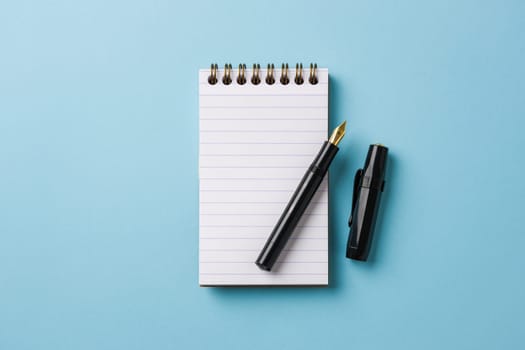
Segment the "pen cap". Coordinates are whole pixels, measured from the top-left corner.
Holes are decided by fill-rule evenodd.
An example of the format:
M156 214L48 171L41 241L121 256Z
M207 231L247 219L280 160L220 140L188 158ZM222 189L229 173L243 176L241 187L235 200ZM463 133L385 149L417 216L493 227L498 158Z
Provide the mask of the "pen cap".
M382 190L386 170L387 156L388 152L388 148L380 144L371 144L369 148L366 159L362 177L361 187L370 188L377 188Z
M369 148L365 163L364 168L357 171L354 181L354 190L352 204L352 209L349 220L350 232L347 247L346 256L352 259L366 261L370 250L378 212L381 194L383 190L387 162L388 148L382 145L376 144L372 144Z

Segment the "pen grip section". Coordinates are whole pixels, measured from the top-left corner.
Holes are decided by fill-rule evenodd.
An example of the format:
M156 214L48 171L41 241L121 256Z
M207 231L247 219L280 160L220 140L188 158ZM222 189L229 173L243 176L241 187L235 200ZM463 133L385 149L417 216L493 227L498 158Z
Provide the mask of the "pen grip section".
M339 149L338 147L327 141L325 141L322 146L320 150L312 163L311 168L313 167L317 169L324 175L327 171L329 166L337 153Z

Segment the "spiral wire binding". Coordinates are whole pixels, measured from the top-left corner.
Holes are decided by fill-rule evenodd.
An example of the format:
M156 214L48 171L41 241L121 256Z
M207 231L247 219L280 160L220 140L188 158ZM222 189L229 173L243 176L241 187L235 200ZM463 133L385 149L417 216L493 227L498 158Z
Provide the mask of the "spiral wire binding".
M317 64L314 64L310 63L310 71L309 80L310 84L315 85L318 83L317 72Z
M297 85L302 85L304 81L303 76L303 66L301 62L301 64L297 63L296 66L296 75L294 80Z
M246 82L245 72L246 70L246 64L239 64L239 71L237 79L237 83L240 85L244 85Z
M288 67L289 69L287 62L285 65L283 62L281 70L281 74L280 81L282 85L286 85L289 83L288 72Z
M231 84L232 80L231 78L232 66L231 64L225 64L225 69L224 67L225 74L222 80L223 84L227 85Z
M208 80L209 84L214 85L218 82L217 77L218 66L215 62L215 64L211 64L210 73L210 77L209 75Z
M274 68L275 68L274 64L268 64L267 69L266 83L269 85L271 85L275 83L274 74Z
M253 75L251 80L252 84L257 85L261 82L260 75L260 64L253 64Z
M281 74L279 79L280 85L286 85L290 83L289 72L289 65L282 62L281 69ZM239 64L238 68L238 72L236 80L237 84L242 85L247 84L246 64ZM276 82L275 75L275 64L268 64L266 76L264 80L267 85L272 85ZM252 75L250 80L253 85L258 85L262 82L260 70L260 64L253 64ZM210 85L214 85L218 83L218 67L217 63L212 63L210 69L210 74L208 77L208 82ZM225 85L230 85L232 82L232 66L230 63L226 63L224 67L224 75L221 82ZM319 83L317 72L317 64L310 63L310 67L308 81L311 85L315 85ZM304 84L303 71L303 64L297 62L294 80L295 84L300 85Z

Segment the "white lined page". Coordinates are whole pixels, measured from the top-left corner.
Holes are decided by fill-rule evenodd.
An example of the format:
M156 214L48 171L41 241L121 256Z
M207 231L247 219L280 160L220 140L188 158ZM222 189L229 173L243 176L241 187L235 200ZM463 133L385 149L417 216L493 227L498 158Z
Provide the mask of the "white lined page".
M301 85L294 84L295 69L289 69L290 84L281 86L278 78L281 73L280 69L275 69L276 82L272 85L265 84L266 70L261 68L261 84L253 85L250 81L252 74L251 68L246 70L247 83L241 86L236 83L237 69L232 70L232 83L226 86L221 82L225 70L218 70L218 84L212 85L208 84L209 69L199 70L199 127L200 131L199 160L200 223L199 236L199 282L202 286L225 285L328 285L328 181L324 180L271 272L260 270L254 263L293 192L328 134L328 69L318 69L319 84L313 85L307 81L309 69L302 71L305 82Z

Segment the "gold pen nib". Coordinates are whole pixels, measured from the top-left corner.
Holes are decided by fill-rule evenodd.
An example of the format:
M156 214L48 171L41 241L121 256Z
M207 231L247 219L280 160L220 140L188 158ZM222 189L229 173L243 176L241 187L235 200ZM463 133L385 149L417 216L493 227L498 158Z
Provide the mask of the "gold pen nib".
M329 139L329 142L336 146L337 146L345 134L346 121L344 121L344 122L335 128Z

